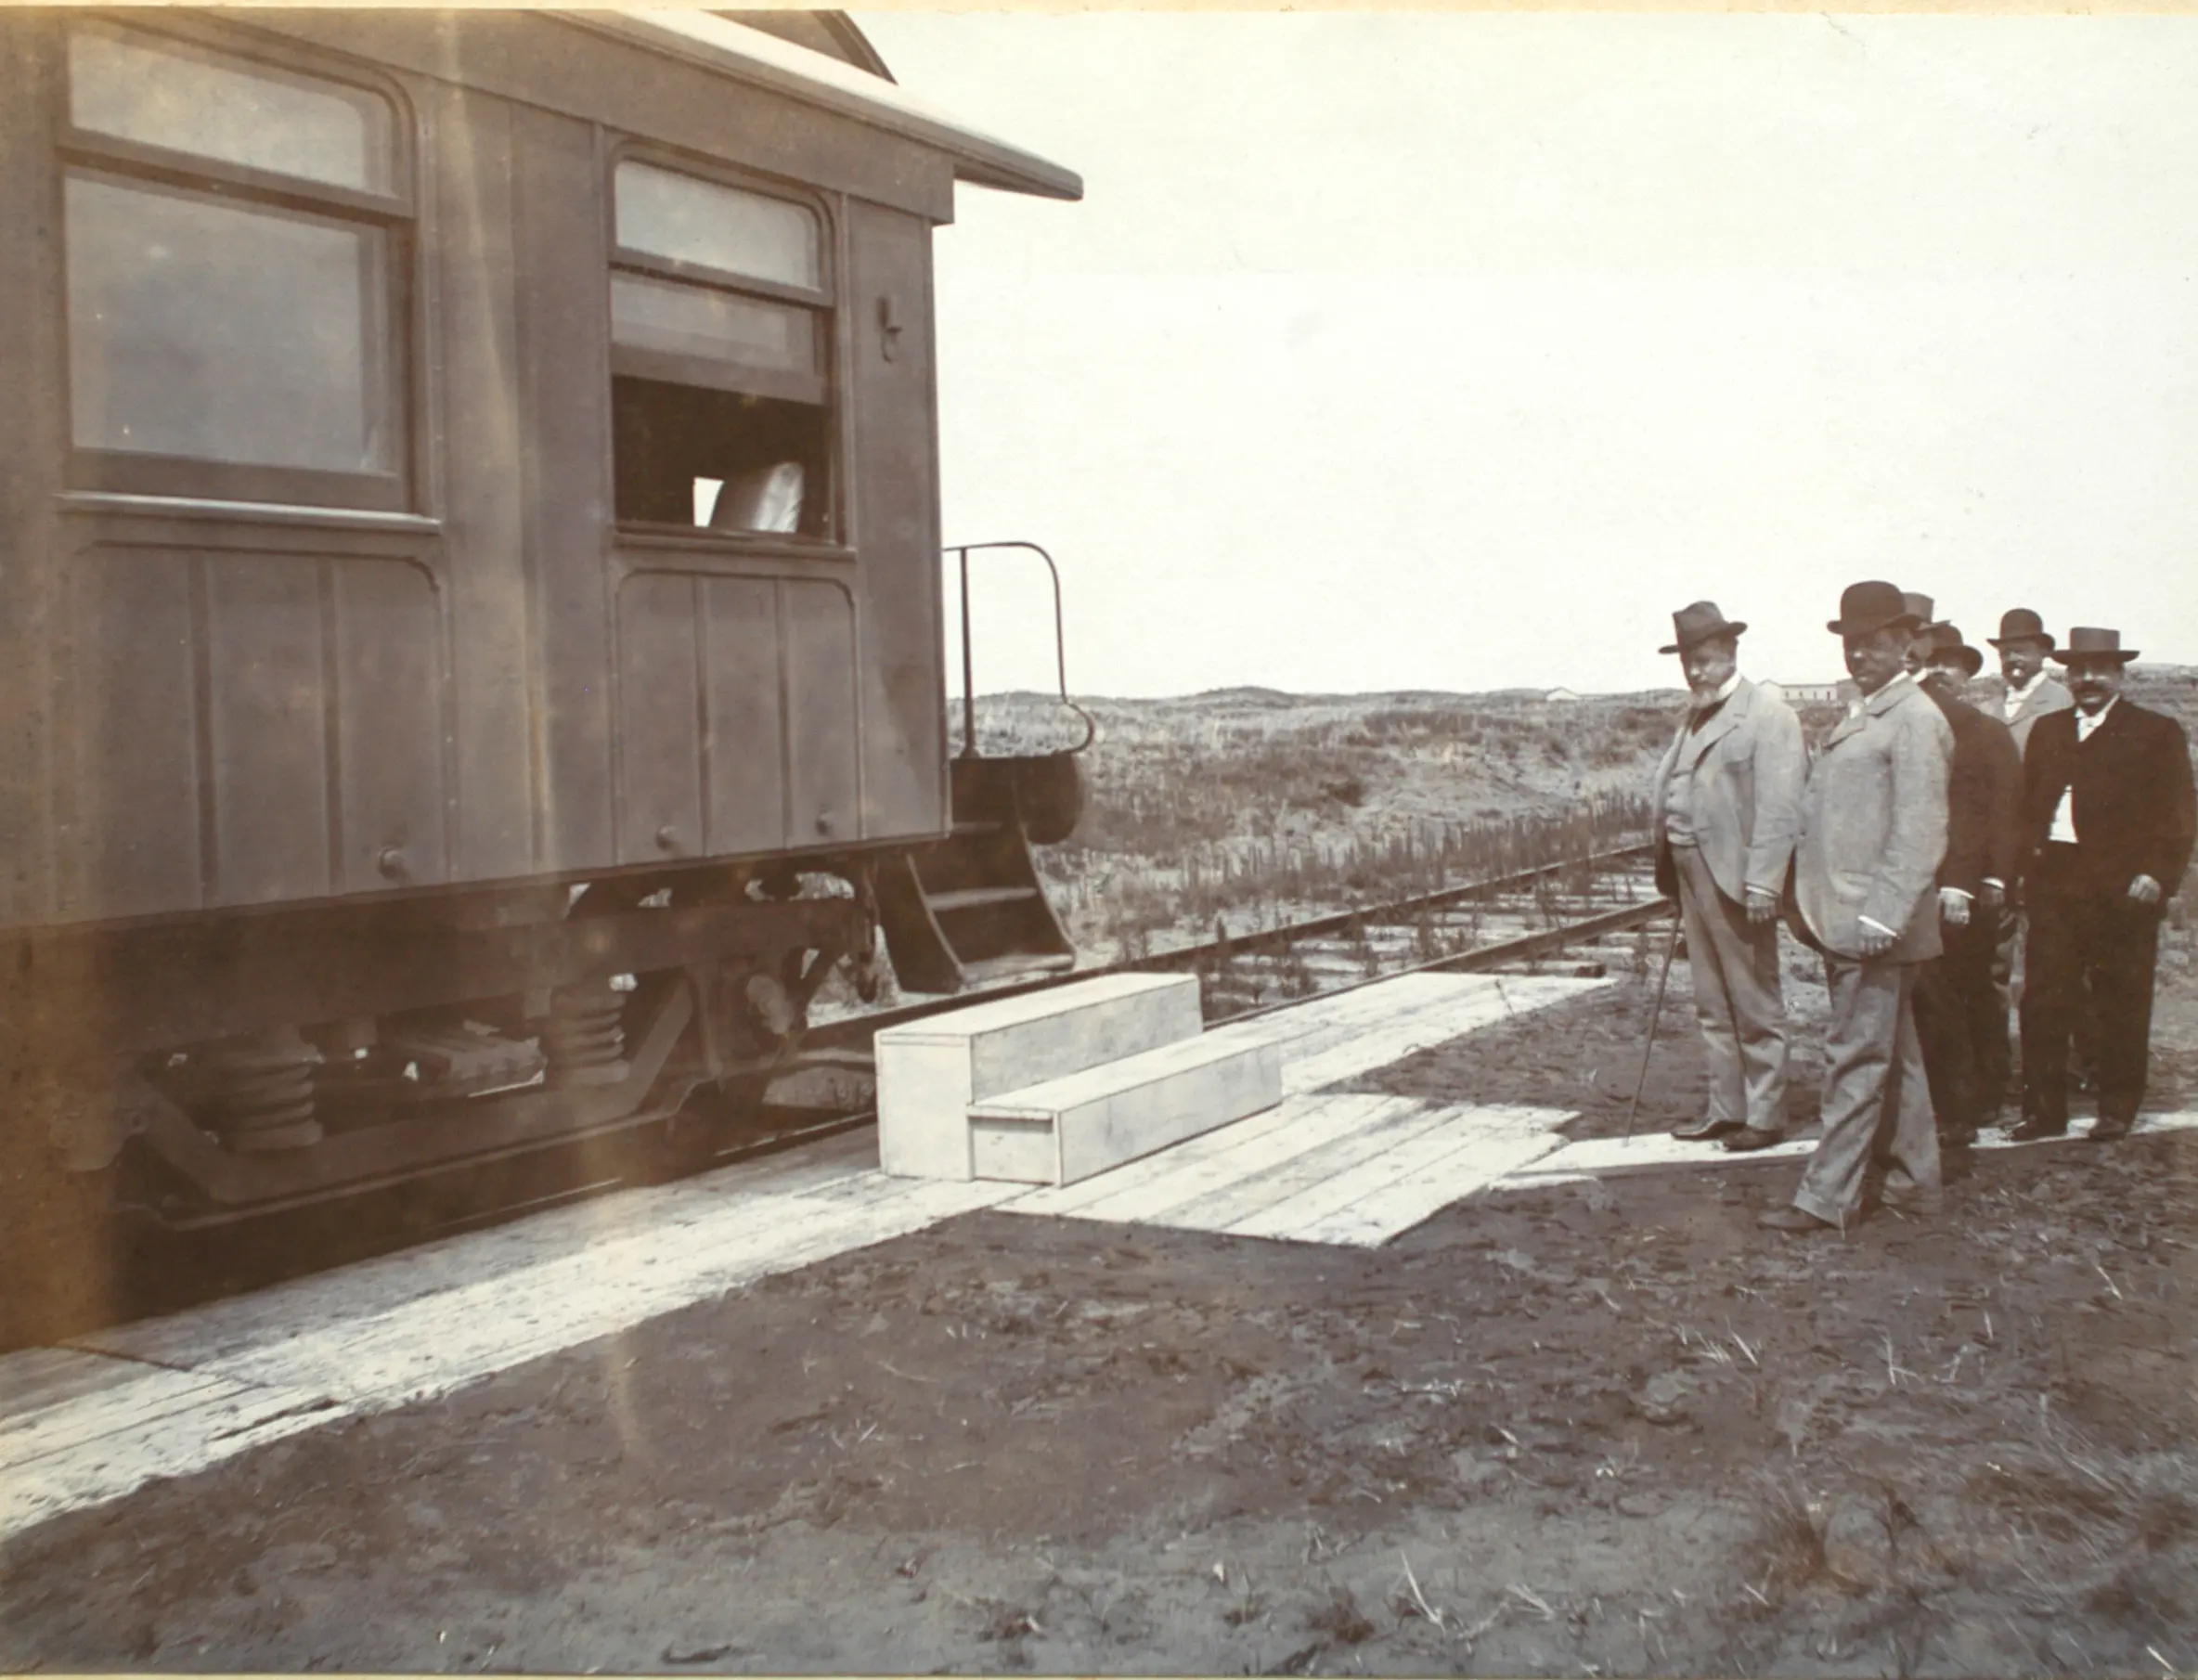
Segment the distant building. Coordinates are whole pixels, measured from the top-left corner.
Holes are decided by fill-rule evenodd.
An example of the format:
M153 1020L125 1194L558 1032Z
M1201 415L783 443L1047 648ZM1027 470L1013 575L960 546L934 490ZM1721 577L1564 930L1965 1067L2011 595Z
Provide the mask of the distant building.
M1789 704L1838 704L1848 698L1853 687L1846 680L1833 682L1792 683L1767 682L1758 685L1778 691Z
M1576 702L1580 697L1576 692L1569 689L1560 687L1547 691L1542 697L1546 702Z

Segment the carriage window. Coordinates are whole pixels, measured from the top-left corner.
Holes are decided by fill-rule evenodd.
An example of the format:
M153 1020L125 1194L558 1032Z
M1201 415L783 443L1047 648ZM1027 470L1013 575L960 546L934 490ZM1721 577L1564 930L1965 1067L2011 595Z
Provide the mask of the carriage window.
M723 531L829 536L829 303L821 218L807 206L627 161L614 173L615 268L610 278L616 515L620 522L702 526Z
M407 204L391 187L399 174L394 109L378 95L151 38L94 27L70 39L68 153L62 187L72 484L162 493L382 507L404 504L402 280Z
M634 348L707 359L760 372L793 375L802 386L821 382L817 316L810 310L741 297L735 294L617 275L612 281L612 305L614 342Z
M628 161L618 167L615 187L617 244L628 251L715 268L731 275L811 290L822 288L820 234L816 215L803 206Z
M82 130L317 182L365 190L388 190L392 150L389 107L370 93L288 76L162 43L159 46L100 32L83 31L70 39L70 121Z
M65 183L72 439L79 448L352 472L391 470L388 348L383 339L385 242L381 231L265 213L186 194L72 174Z

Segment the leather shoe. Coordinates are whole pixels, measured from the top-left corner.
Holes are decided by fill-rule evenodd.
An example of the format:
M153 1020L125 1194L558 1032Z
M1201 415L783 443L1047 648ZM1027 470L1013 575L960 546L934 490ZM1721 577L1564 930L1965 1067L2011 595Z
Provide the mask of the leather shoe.
M1705 1141L1739 1130L1741 1122L1726 1119L1704 1118L1697 1121L1685 1123L1673 1129L1671 1134L1675 1138L1687 1141Z
M1758 1225L1791 1234L1807 1234L1838 1229L1835 1225L1796 1206L1787 1206L1769 1209L1759 1215Z
M2036 1117L2026 1118L2007 1133L2010 1141L2022 1143L2065 1136L2066 1122L2052 1123Z
M2130 1118L2109 1118L2101 1115L2095 1122L2088 1135L2092 1142L2114 1142L2128 1136L2134 1126L2134 1119Z
M1895 1168L1887 1174L1881 1186L1880 1197L1884 1206L1896 1209L1924 1212L1936 1211L1942 1204L1942 1191L1936 1186L1927 1187L1917 1182L1903 1169Z
M1722 1146L1726 1153L1744 1154L1770 1148L1782 1142L1782 1132L1767 1129L1744 1127L1724 1139Z

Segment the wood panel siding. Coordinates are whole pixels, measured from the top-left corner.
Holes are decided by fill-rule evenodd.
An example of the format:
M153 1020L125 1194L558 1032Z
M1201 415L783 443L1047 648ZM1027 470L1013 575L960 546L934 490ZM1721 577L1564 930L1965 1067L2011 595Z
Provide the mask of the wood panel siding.
M432 112L433 178L426 201L422 243L430 252L430 291L437 305L430 387L442 405L435 484L452 553L454 760L459 800L453 840L455 872L459 879L492 880L524 875L539 866L536 829L538 764L532 727L530 607L523 546L524 530L513 203L511 113L501 100L446 88L422 104Z
M936 832L946 826L937 457L936 435L930 227L924 220L868 203L848 206L849 254L844 307L852 323L849 378L854 416L856 539L861 557L864 705L862 833L871 838Z
M187 547L100 543L71 562L62 843L71 864L65 907L75 917L119 918L330 897L449 879L446 833L444 623L431 572L407 561L324 552L240 549L202 541Z
M533 634L530 684L536 735L536 852L538 867L562 872L608 866L616 856L612 820L611 636L606 536L611 518L606 188L596 134L588 123L531 108L511 109L522 492Z

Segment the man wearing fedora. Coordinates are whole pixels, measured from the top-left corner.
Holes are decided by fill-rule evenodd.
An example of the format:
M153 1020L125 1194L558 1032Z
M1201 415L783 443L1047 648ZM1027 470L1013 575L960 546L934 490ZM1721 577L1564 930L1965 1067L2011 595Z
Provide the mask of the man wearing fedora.
M1807 758L1800 721L1784 701L1739 675L1736 645L1747 625L1726 620L1714 602L1699 601L1674 614L1674 641L1661 652L1679 656L1690 693L1688 710L1655 773L1651 808L1658 814L1656 866L1659 889L1678 901L1705 1049L1708 1088L1705 1114L1674 1130L1683 1139L1725 1136L1727 1150L1765 1147L1780 1137L1789 1042L1778 963L1778 916L1794 844Z
M2000 712L2021 754L2038 717L2073 708L2074 701L2066 687L2046 667L2056 642L2035 610L2019 606L2003 614L1998 637L1987 639L1998 656L2004 689ZM2007 1024L2011 1008L2013 978L2026 923L2018 883L2010 879L2006 904L2002 908L1992 971L1999 1027L1980 1073L1994 1105L2009 1098L2012 1062Z
M1847 588L1830 629L1842 638L1846 666L1861 695L1860 704L1830 733L1806 782L1794 871L1794 907L1824 955L1830 1000L1822 1137L1789 1205L1762 1214L1765 1226L1796 1234L1843 1226L1858 1211L1881 1128L1890 1121L1892 1165L1882 1184L1885 1200L1920 1205L1935 1200L1940 1185L1940 1154L1912 1007L1916 970L1940 952L1937 872L1946 853L1951 729L1906 671L1906 654L1919 624L1894 585L1871 580Z
M1998 1107L1998 1091L1987 1083L1993 1044L2005 1053L2006 1022L1994 992L1991 973L2002 889L2019 872L2023 775L2022 757L2005 723L1964 702L1966 684L1982 668L1982 656L1951 624L1933 624L1910 644L1910 668L1928 697L1937 704L1952 730L1946 851L1937 874L1942 952L1919 971L1915 998L1916 1022L1942 1145L1967 1146Z
M2025 752L2025 813L2032 859L2027 874L2030 926L2021 1020L2024 1116L2011 1135L2022 1141L2066 1132L2069 1050L2084 988L2096 1004L2098 1118L2091 1136L2111 1141L2129 1132L2145 1091L2158 924L2189 864L2198 817L2187 740L2179 723L2122 698L2126 665L2137 657L2114 629L2079 626L2054 658L2066 667L2075 709L2038 718Z

